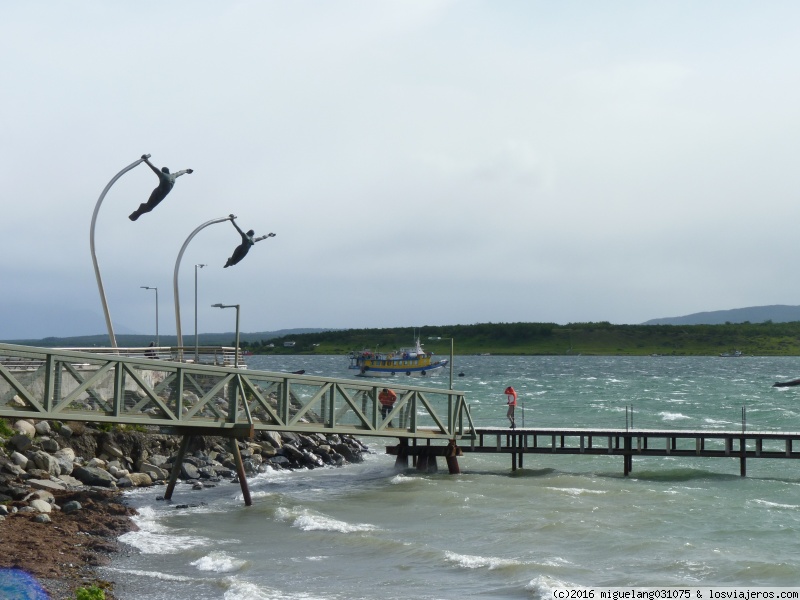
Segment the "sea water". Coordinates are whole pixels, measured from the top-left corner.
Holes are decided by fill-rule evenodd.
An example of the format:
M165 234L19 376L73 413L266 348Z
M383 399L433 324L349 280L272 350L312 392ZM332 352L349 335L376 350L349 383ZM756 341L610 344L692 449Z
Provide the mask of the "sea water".
M512 473L510 456L467 454L459 459L462 475L396 470L384 447L396 439L363 438L372 451L362 463L341 468L267 472L249 480L254 505L245 508L239 485L225 482L199 492L178 484L172 504L157 500L164 488L137 489L126 497L137 510L139 530L121 537L125 550L100 574L117 582L117 596L122 599L204 600L489 599L548 599L556 588L586 586L796 586L800 577L800 460L750 459L747 478L740 477L738 458L662 457L634 458L632 475L623 477L623 457L525 455L525 468ZM679 429L800 431L800 388L772 388L772 382L800 377L800 359L745 357L534 357L456 356L454 388L465 391L477 426L506 426L504 388L511 384L519 393L518 423L533 426L671 428ZM306 370L307 374L346 377L346 357L259 357L249 359L249 368L276 371ZM427 386L448 387L448 372L422 382Z

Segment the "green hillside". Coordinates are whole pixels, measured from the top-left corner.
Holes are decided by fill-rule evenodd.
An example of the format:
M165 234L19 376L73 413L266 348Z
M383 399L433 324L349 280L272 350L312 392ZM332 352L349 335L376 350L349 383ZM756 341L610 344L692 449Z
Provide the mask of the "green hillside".
M370 349L389 350L412 345L417 330L426 349L439 354L449 354L450 339L435 340L430 338L453 338L455 354L558 355L716 355L737 350L749 355L778 356L800 356L800 321L783 323L728 323L720 325L615 325L605 322L560 325L549 323L487 323L470 325L436 326L372 329L327 330L315 329L294 329L275 332L241 333L241 347L257 354L344 354L352 350ZM50 347L87 347L108 345L108 336L99 335L76 338L49 338L14 342L28 345ZM200 334L200 345L234 345L234 333ZM120 347L142 347L148 345L154 336L121 336L117 339ZM161 345L175 345L175 335L160 337ZM194 338L184 335L184 344L193 345ZM294 346L285 347L284 342L294 341Z
M800 355L800 322L782 323L749 323L714 325L613 325L606 322L561 325L546 323L490 323L441 327L428 325L417 330L426 349L439 354L449 354L450 344L448 339L436 340L430 338L454 338L455 354L560 355L571 354L594 355L716 355L737 350L749 355ZM255 353L340 354L365 348L390 350L413 344L414 328L404 328L339 330L287 335L269 340L267 345L257 342L242 344ZM287 341L296 342L291 348L282 346Z

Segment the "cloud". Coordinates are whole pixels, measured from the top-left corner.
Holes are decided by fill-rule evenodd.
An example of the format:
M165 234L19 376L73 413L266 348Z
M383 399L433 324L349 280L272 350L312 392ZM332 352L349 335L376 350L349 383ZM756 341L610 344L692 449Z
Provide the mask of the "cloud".
M146 152L157 166L192 169L157 209L133 224L126 218L156 185L154 174L140 165L115 182L97 215L97 255L114 322L136 331L152 330L152 298L140 285L159 286L163 332L174 332L173 278L177 254L190 232L206 221L234 213L244 228L277 233L232 270L221 267L240 239L228 222L206 228L189 244L177 277L185 332L193 315L194 263L209 264L197 276L201 330L231 330L229 314L209 307L213 302L242 303L242 328L253 331L306 326L357 327L491 321L631 321L739 306L793 303L800 285L792 280L797 183L792 163L799 126L796 108L800 87L792 59L800 51L793 25L800 11L793 3L605 3L601 5L466 2L186 2L119 5L97 2L6 6L0 28L0 53L15 58L0 65L5 142L0 148L4 217L0 222L4 314L0 338L54 335L45 313L98 334L105 328L89 250L89 226L97 198L114 175Z

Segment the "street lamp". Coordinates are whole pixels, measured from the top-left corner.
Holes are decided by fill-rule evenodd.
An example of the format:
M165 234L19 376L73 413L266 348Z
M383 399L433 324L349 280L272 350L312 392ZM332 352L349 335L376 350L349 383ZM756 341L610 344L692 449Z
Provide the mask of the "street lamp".
M141 289L151 290L155 290L156 306L156 346L160 348L159 329L159 316L158 303L158 287L140 286Z
M445 338L437 336L435 337L432 336L427 339L432 340L450 340L450 358L449 365L450 369L449 374L449 389L453 391L453 369L454 347L454 340L451 336L450 338L445 337Z
M240 333L240 327L239 325L240 321L239 317L240 311L240 304L230 305L226 305L221 303L217 303L210 306L223 309L228 308L236 308L236 323L235 352L235 356L234 367L238 368L239 347Z
M178 283L180 264L184 253L191 240L203 229L213 224L219 223L231 220L235 216L229 215L228 217L213 219L202 224L195 229L187 238L184 242L178 254L174 268L173 283L173 291L175 310L177 343L179 356L179 360L183 361L183 341L181 323L180 307Z
M197 282L197 274L198 268L202 268L208 265L205 264L195 264L194 275L195 275L194 282L194 317L195 339L195 363L198 363L198 348L199 344L197 320L197 301L198 297L197 290L198 289Z

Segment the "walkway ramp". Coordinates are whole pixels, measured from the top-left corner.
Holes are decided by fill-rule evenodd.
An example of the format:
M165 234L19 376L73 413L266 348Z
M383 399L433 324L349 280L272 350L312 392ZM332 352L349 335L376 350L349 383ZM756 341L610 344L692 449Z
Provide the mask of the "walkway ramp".
M382 417L378 395L388 382L329 378L287 373L259 371L103 353L0 344L0 417L79 421L168 427L191 434L246 436L257 430L330 433L369 436L452 440L471 435L473 429L463 392L437 388L391 385L399 398L390 413Z

